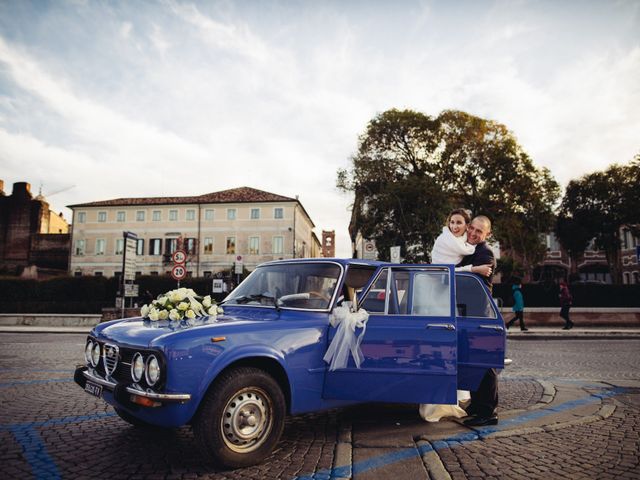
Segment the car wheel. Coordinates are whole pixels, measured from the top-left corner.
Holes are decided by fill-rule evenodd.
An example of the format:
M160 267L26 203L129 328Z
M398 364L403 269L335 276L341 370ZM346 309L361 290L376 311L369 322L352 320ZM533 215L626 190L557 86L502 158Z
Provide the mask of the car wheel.
M116 407L114 407L115 412L121 419L130 424L134 426L138 427L159 428L148 423L143 421L132 415L126 411Z
M196 441L203 454L219 465L234 468L245 467L258 463L272 452L282 433L286 411L285 398L277 382L268 374L260 369L248 367L240 367L222 373L205 397L193 426Z

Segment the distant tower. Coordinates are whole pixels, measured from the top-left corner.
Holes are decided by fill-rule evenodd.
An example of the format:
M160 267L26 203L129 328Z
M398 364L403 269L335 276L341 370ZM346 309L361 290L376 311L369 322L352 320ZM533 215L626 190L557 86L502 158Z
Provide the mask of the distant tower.
M335 257L335 230L330 231L326 231L322 230L322 256L326 258L330 258Z

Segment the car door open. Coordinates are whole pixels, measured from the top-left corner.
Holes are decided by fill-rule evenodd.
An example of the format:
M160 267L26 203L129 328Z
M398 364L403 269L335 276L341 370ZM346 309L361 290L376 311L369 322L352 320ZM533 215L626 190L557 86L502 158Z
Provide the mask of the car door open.
M457 375L457 342L453 268L445 266L405 265L382 267L377 276L360 296L360 306L370 313L360 347L364 360L358 369L351 357L346 368L326 372L323 394L324 398L352 400L410 403L456 403ZM329 343L333 338L336 328L329 328Z

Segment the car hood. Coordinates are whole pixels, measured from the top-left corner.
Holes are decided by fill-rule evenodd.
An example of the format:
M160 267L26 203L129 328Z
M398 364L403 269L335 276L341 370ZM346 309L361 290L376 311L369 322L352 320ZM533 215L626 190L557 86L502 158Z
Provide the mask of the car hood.
M100 339L124 345L143 347L148 347L162 343L170 337L183 334L188 331L204 329L211 330L217 330L227 326L254 324L276 319L278 315L264 310L257 312L247 309L235 313L213 316L208 316L174 322L166 320L152 321L139 317L126 319L110 323L104 326L98 325L93 331Z

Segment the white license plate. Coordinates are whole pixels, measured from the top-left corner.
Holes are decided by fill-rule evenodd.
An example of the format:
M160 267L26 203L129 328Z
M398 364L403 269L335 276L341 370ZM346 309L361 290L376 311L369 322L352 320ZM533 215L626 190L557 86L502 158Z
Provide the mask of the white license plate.
M101 397L102 390L102 386L91 382L87 381L84 389L86 392L92 395L97 397Z

